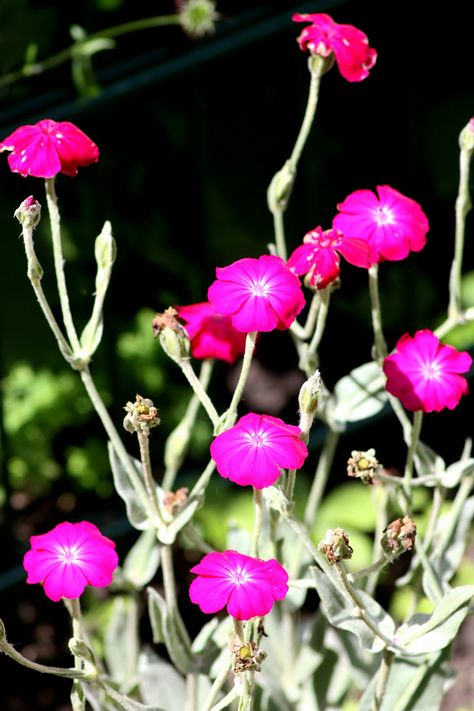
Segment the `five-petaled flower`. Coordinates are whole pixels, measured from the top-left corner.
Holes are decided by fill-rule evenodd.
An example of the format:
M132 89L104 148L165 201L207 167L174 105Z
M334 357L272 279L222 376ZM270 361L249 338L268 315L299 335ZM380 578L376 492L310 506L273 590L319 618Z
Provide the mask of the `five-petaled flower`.
M265 255L258 258L243 258L226 267L216 269L217 280L208 289L208 297L218 313L230 316L234 328L245 333L260 331L268 332L275 329L283 330L288 329L305 305L305 301L299 280L287 267L281 258L273 255Z
M333 227L343 233L346 238L363 238L371 243L378 256L373 262L386 260L395 261L405 259L410 251L418 252L426 245L426 234L429 229L428 219L417 202L386 185L377 187L378 196L370 190L358 190L350 194L338 207L339 212L333 220Z
M355 237L347 237L337 230L331 229L324 231L319 226L306 234L303 240L303 244L296 248L287 261L288 268L299 276L305 274L309 275L309 283L318 289L323 289L336 279L340 272L340 253L350 263L358 267L369 268L376 259L371 243L366 240Z
M230 316L219 315L208 301L194 304L177 307L178 314L183 321L191 343L191 351L193 356L198 359L215 358L232 364L245 351L245 335L233 327Z
M367 36L360 30L350 25L338 24L328 14L295 14L292 19L296 22L307 22L312 23L303 29L297 40L302 51L308 50L312 53L324 57L328 57L333 53L341 75L350 82L360 81L367 77L377 58L377 53L374 49L369 47Z
M115 543L101 534L96 526L88 522L73 523L63 522L45 534L30 537L31 549L24 555L24 567L28 574L27 583L41 583L46 594L52 601L58 601L62 598L73 599L78 598L83 592L86 586L101 587L109 585L112 581L114 571L118 564L118 557L115 551Z
M400 400L406 409L413 411L438 412L445 408L454 409L458 404L462 396L468 392L468 383L461 374L470 370L472 359L468 352L458 352L454 347L442 344L434 333L427 329L416 332L413 339L408 333L401 337L396 345L396 351L385 358L383 368L387 378L386 389Z
M190 571L199 575L191 584L189 591L191 601L199 606L204 613L214 613L226 607L228 614L238 620L244 620L264 616L270 612L275 601L284 599L288 591L288 575L284 568L274 559L267 561L247 556L232 550L221 552L210 552Z
M210 450L220 475L242 486L249 485L261 489L272 485L279 478L281 468L298 469L302 466L308 454L306 444L301 440L301 428L287 424L280 419L272 416L249 413L240 419L234 426L217 436L212 443Z
M99 151L95 143L75 125L69 122L56 122L50 119L44 119L33 125L26 125L17 129L0 143L0 151L11 151L8 160L11 170L20 174L25 177L29 175L45 179L54 177L60 172L70 176L76 176L78 167L83 167L98 161Z

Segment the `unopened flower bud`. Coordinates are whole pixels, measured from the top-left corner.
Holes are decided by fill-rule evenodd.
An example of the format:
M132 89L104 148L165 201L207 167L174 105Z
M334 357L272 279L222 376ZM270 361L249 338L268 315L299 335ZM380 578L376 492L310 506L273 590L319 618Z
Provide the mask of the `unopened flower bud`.
M14 217L23 225L26 227L35 228L39 223L41 216L41 206L39 202L35 200L33 196L29 196L23 201L14 213Z
M176 427L169 435L166 441L164 451L164 463L166 468L174 468L179 469L184 459L191 435L192 430L187 422L180 422Z
M350 559L353 553L353 549L349 544L349 538L347 533L341 528L337 528L333 530L328 529L324 540L319 543L318 548L328 561L330 565L332 565L346 559Z
M215 22L219 16L217 12L215 3L211 0L185 0L178 3L179 21L184 31L192 37L201 37L205 35L214 33L215 29Z
M300 416L299 426L306 440L308 439L309 433L321 396L322 386L320 373L317 369L312 376L303 384L300 390L298 399Z
M91 651L87 645L83 640L78 638L73 637L69 639L68 646L71 653L75 656L88 661L93 662L93 655Z
M272 213L285 209L293 188L296 176L294 168L289 160L287 161L281 170L274 175L267 192L267 201L269 209Z
M303 384L300 390L298 399L300 412L309 415L313 415L316 413L321 395L321 376L319 370L316 370L312 376Z
M139 430L146 433L148 430L157 426L161 423L158 410L150 399L141 396L137 394L135 402L128 402L124 407L127 413L124 419L123 425L126 430L133 433Z
M162 313L157 313L152 322L154 337L158 336L163 349L170 358L179 364L182 360L190 358L190 342L186 331L178 316L178 312L174 307L170 307Z
M348 476L361 479L364 484L372 485L374 476L380 468L380 465L375 456L375 450L372 448L366 451L359 451L355 450L351 452L351 456L348 460L347 465L347 472Z
M266 653L262 650L252 641L248 641L243 644L237 637L233 645L233 669L234 673L241 673L249 670L260 671L262 661L266 658Z
M459 137L459 145L461 150L470 153L474 152L474 117L468 123L462 130Z
M111 222L106 221L101 232L96 239L95 244L95 259L100 269L110 269L114 262L116 257L116 244L112 234Z
M406 551L412 550L416 535L416 525L408 515L391 522L385 529L381 542L382 547L385 552L394 558L400 556Z

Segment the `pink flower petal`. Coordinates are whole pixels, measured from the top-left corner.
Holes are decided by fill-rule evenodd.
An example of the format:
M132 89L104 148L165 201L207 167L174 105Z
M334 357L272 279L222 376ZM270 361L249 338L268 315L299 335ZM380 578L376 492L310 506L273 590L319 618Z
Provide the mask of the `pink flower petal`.
M462 396L468 392L467 380L459 374L469 371L473 360L467 352L459 352L450 346L441 344L435 334L426 329L416 332L413 338L406 334L399 339L395 352L385 358L383 367L387 379L386 390L398 398L406 408L413 411L438 412L445 408L452 409L458 405Z
M85 166L97 161L99 153L97 146L79 129L69 122L56 122L50 119L44 119L36 124L24 126L17 129L0 143L0 152L6 150L12 152L8 159L11 170L25 176L30 176L45 178L51 178L60 172L69 175L76 175L78 167Z
M222 553L214 552L206 555L191 571L199 576L191 583L189 594L193 603L198 604L203 612L214 613L227 606L228 613L240 621L266 615L271 609L275 600L283 600L288 591L288 575L282 566L275 560L266 561L240 554L236 551L229 550Z
M295 14L292 19L296 22L311 22L309 26L303 29L298 39L298 43L302 51L308 50L323 57L327 57L333 52L341 75L351 82L361 81L368 76L370 70L376 62L377 54L375 50L369 47L366 35L361 31L350 25L345 25L334 22L330 16L323 13L317 14Z
M57 526L48 533L30 537L31 549L24 555L24 567L28 574L27 583L43 583L46 595L56 601L63 597L70 599L79 597L87 584L97 587L102 587L110 584L118 561L114 542L102 535L97 527L88 522L73 524L66 522Z
M301 430L297 427L284 423L281 419L269 416L250 413L238 421L234 426L217 436L211 444L210 451L220 475L242 485L251 485L259 489L269 486L277 480L282 468L295 469L301 468L308 454L306 445L301 439Z
M366 240L374 253L368 257L373 262L387 260L394 261L404 259L411 251L418 252L425 246L429 223L420 206L413 200L403 195L389 186L377 186L378 197L369 190L358 190L347 197L338 207L339 213L333 220L333 227L343 232L345 238Z
M245 335L234 328L230 317L217 314L213 306L208 301L186 306L177 307L180 318L184 321L186 330L190 339L192 355L196 358L215 358L232 364L245 351Z
M263 255L258 259L244 258L226 267L216 269L217 280L209 287L208 296L217 313L230 316L234 328L244 333L255 331L270 331L276 328L281 330L289 328L298 314L303 309L305 302L299 281L295 275L288 269L281 258L271 255Z

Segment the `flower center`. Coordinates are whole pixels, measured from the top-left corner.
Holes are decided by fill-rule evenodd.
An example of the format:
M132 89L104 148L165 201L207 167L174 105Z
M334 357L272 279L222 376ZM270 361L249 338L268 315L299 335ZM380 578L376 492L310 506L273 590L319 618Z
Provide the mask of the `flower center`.
M250 444L254 446L254 447L258 447L265 446L265 438L263 434L259 432L256 432L250 435L249 440Z
M251 286L251 290L253 295L259 297L267 295L269 291L269 287L267 282L263 278L256 281L252 281Z
M77 547L71 546L73 547L62 547L59 556L64 564L69 565L76 564L78 560L78 551Z
M432 381L433 380L438 380L440 376L441 372L441 368L439 364L435 361L433 362L425 363L422 368L423 376L424 374L425 379Z
M384 207L378 206L374 211L374 217L376 222L378 226L383 226L388 224L392 224L395 222L392 210L385 206Z
M249 579L248 573L241 568L236 568L230 575L230 579L232 583L238 586L245 584Z

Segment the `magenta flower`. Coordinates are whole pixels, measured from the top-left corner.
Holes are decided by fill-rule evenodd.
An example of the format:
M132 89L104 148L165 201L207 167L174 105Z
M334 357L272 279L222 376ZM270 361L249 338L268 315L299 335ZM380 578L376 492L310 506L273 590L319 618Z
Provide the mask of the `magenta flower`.
M178 306L177 310L180 317L184 322L191 344L191 351L193 356L200 359L215 358L232 364L245 351L245 335L233 327L230 316L219 315L208 301L185 306Z
M210 450L220 475L242 486L251 485L259 490L271 485L280 477L280 468L299 469L308 455L306 444L300 439L301 431L298 427L286 424L281 419L266 415L250 413L240 419L234 426L217 436L212 443Z
M340 270L340 263L339 254L345 257L347 261L354 265L368 269L376 259L376 254L368 241L356 237L348 238L339 231L332 229L324 231L319 226L306 234L301 245L291 254L286 266L298 276L309 273L309 283L319 289L325 288L339 276Z
M282 330L288 329L305 305L305 301L298 278L288 269L281 258L273 255L265 255L258 258L243 258L226 267L216 269L217 280L208 289L208 298L218 313L230 316L234 328L242 332Z
M52 601L58 601L62 598L75 599L81 595L88 584L97 587L103 587L112 583L113 573L118 564L118 557L115 551L115 543L102 535L96 526L88 522L84 522L73 524L66 522L58 525L48 533L30 537L31 549L24 556L24 567L28 574L27 583L33 584L38 583L42 584L46 594Z
M396 351L385 358L383 368L387 378L386 387L388 392L400 399L405 408L412 411L438 412L445 408L454 409L458 404L462 396L468 392L468 382L459 374L469 371L473 358L466 352L460 352L451 346L441 344L437 336L428 329L416 331L413 339L408 333L401 337L396 345Z
M270 612L275 601L284 599L288 591L288 575L284 568L274 559L266 561L247 556L231 550L222 553L214 552L208 554L190 571L199 575L191 584L189 592L191 601L199 606L203 613L214 613L226 607L228 614L238 620L246 620L256 617L262 617Z
M337 24L328 14L320 14L296 14L291 18L296 22L307 22L312 23L303 29L297 41L302 51L308 50L312 53L325 57L334 54L341 75L350 82L360 81L367 77L377 58L377 53L374 49L369 47L367 36L360 30L350 25Z
M346 238L362 238L370 242L379 256L373 262L386 260L395 261L406 258L410 251L418 252L426 245L426 234L429 229L428 219L418 203L388 186L377 186L378 196L370 190L359 190L352 193L338 206L339 214L333 219L333 228L342 231Z
M76 176L78 167L82 167L98 161L99 151L97 146L78 128L70 122L56 122L50 119L44 119L33 125L23 126L17 129L0 143L0 151L11 151L8 160L11 170L20 174L25 177L29 175L42 178L52 178L60 172L70 176Z

